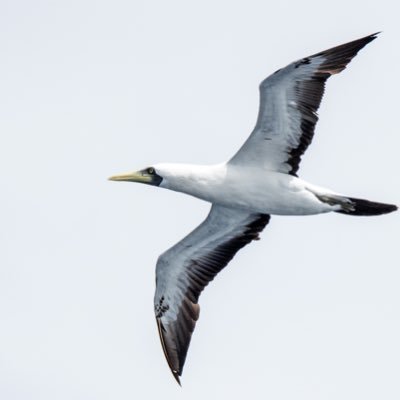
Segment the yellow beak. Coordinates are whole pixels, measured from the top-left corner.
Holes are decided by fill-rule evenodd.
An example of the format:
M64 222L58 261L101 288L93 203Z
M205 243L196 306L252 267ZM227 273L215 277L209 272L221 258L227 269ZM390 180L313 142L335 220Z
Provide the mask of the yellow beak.
M131 172L123 174L115 175L110 177L109 180L116 181L127 181L131 182L148 183L152 183L153 179L151 175L147 174L143 171L139 171L137 172Z

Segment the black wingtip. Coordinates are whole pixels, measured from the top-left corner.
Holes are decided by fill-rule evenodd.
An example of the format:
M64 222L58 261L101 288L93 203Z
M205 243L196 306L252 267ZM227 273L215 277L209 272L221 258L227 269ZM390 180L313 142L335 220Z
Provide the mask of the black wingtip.
M333 52L333 50L343 50L348 51L350 56L350 52L351 54L352 52L351 57L352 59L358 52L360 50L369 43L376 39L381 32L376 32L369 35L363 37L344 44L335 47L330 50L326 51L329 52Z
M370 37L371 37L373 41L381 32L382 34L382 31L378 31L376 32L366 36L365 38Z
M182 387L180 380L180 375L181 371L176 371L174 367L171 359L168 353L168 350L164 340L164 336L163 331L165 330L162 323L160 318L156 318L157 325L161 342L162 348L167 361L169 367L173 376L178 384Z
M172 373L176 381L181 388L182 386L179 375L178 374L176 371L171 370Z
M368 44L375 39L380 32L377 32L358 39L352 41L329 49L321 52L309 57L309 58L316 57L324 57L325 61L319 66L318 72L322 74L326 74L325 79L334 74L339 73L345 69L352 59L356 56L358 52Z
M379 31L356 40L352 42L354 44L359 44L359 49L356 51L360 50L369 43L376 39L381 32L382 31ZM351 42L349 43L350 45L351 43Z
M377 31L379 32L376 32L368 36L374 37L372 38L375 39L378 35L382 33L382 31Z
M368 43L376 39L381 32L382 34L382 31L377 31L379 32L376 32L360 39L358 40L362 41L364 40Z
M349 43L350 45L353 44L356 46L354 47L358 47L355 54L364 47L371 42L376 39L381 32L376 32L374 33L361 38Z

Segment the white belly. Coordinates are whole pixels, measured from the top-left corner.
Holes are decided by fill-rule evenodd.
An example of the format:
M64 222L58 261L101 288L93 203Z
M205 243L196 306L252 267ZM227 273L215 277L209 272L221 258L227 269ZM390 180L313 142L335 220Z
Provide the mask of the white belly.
M211 193L210 199L204 198L204 199L227 206L241 208L257 212L278 215L306 215L324 213L332 210L332 207L319 201L311 191L307 189L306 183L297 178L285 174L275 173L267 173L260 179L250 179L240 183L236 181L233 183L228 181Z
M204 200L229 207L244 209L254 212L281 215L304 215L317 214L332 211L333 207L319 201L309 188L316 192L327 193L324 189L318 188L290 175L257 169L249 168L235 168L224 165L213 166L213 169L202 170L186 177L173 185L166 183L165 187L192 195Z

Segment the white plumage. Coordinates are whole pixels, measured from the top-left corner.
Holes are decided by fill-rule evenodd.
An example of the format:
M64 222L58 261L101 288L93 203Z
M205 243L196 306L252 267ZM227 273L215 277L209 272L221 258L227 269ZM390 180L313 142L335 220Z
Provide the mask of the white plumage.
M310 184L294 176L270 170L263 166L258 167L254 165L239 164L227 163L205 166L178 164L157 164L153 167L163 179L159 186L168 189L188 194L209 202L257 213L283 215L311 215L340 209L340 205L331 205L322 202L313 194L330 195L334 192Z
M296 176L301 158L311 141L318 118L317 113L323 94L326 80L333 74L341 72L362 47L376 38L374 34L299 60L276 72L262 82L260 86L260 107L256 126L248 139L230 161L212 166L173 164L158 164L137 172L114 176L110 180L141 182L188 194L212 203L211 211L205 221L186 237L159 257L156 269L156 291L154 301L155 313L163 350L172 373L179 383L192 333L199 315L198 299L203 289L243 246L254 240L269 222L271 214L284 215L309 215L333 211L350 215L378 215L396 211L396 206L347 197L306 182Z

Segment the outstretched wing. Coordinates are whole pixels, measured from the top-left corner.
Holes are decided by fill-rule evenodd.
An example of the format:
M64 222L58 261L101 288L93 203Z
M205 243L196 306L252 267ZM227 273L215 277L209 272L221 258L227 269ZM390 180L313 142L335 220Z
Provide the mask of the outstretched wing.
M257 123L251 135L240 149L229 162L233 164L241 164L261 166L269 170L296 175L301 158L313 138L315 126L318 120L317 112L324 92L325 81L332 75L341 72L358 52L367 44L376 38L377 34L373 34L368 36L330 49L292 63L284 68L277 71L262 82L260 86L260 105Z
M252 241L259 238L259 234L270 220L270 215L253 213L228 208L217 205L213 205L207 219L191 233L159 257L156 269L156 290L154 302L156 318L162 346L169 366L175 378L179 382L192 334L199 315L198 299L203 289L229 262L240 249Z

